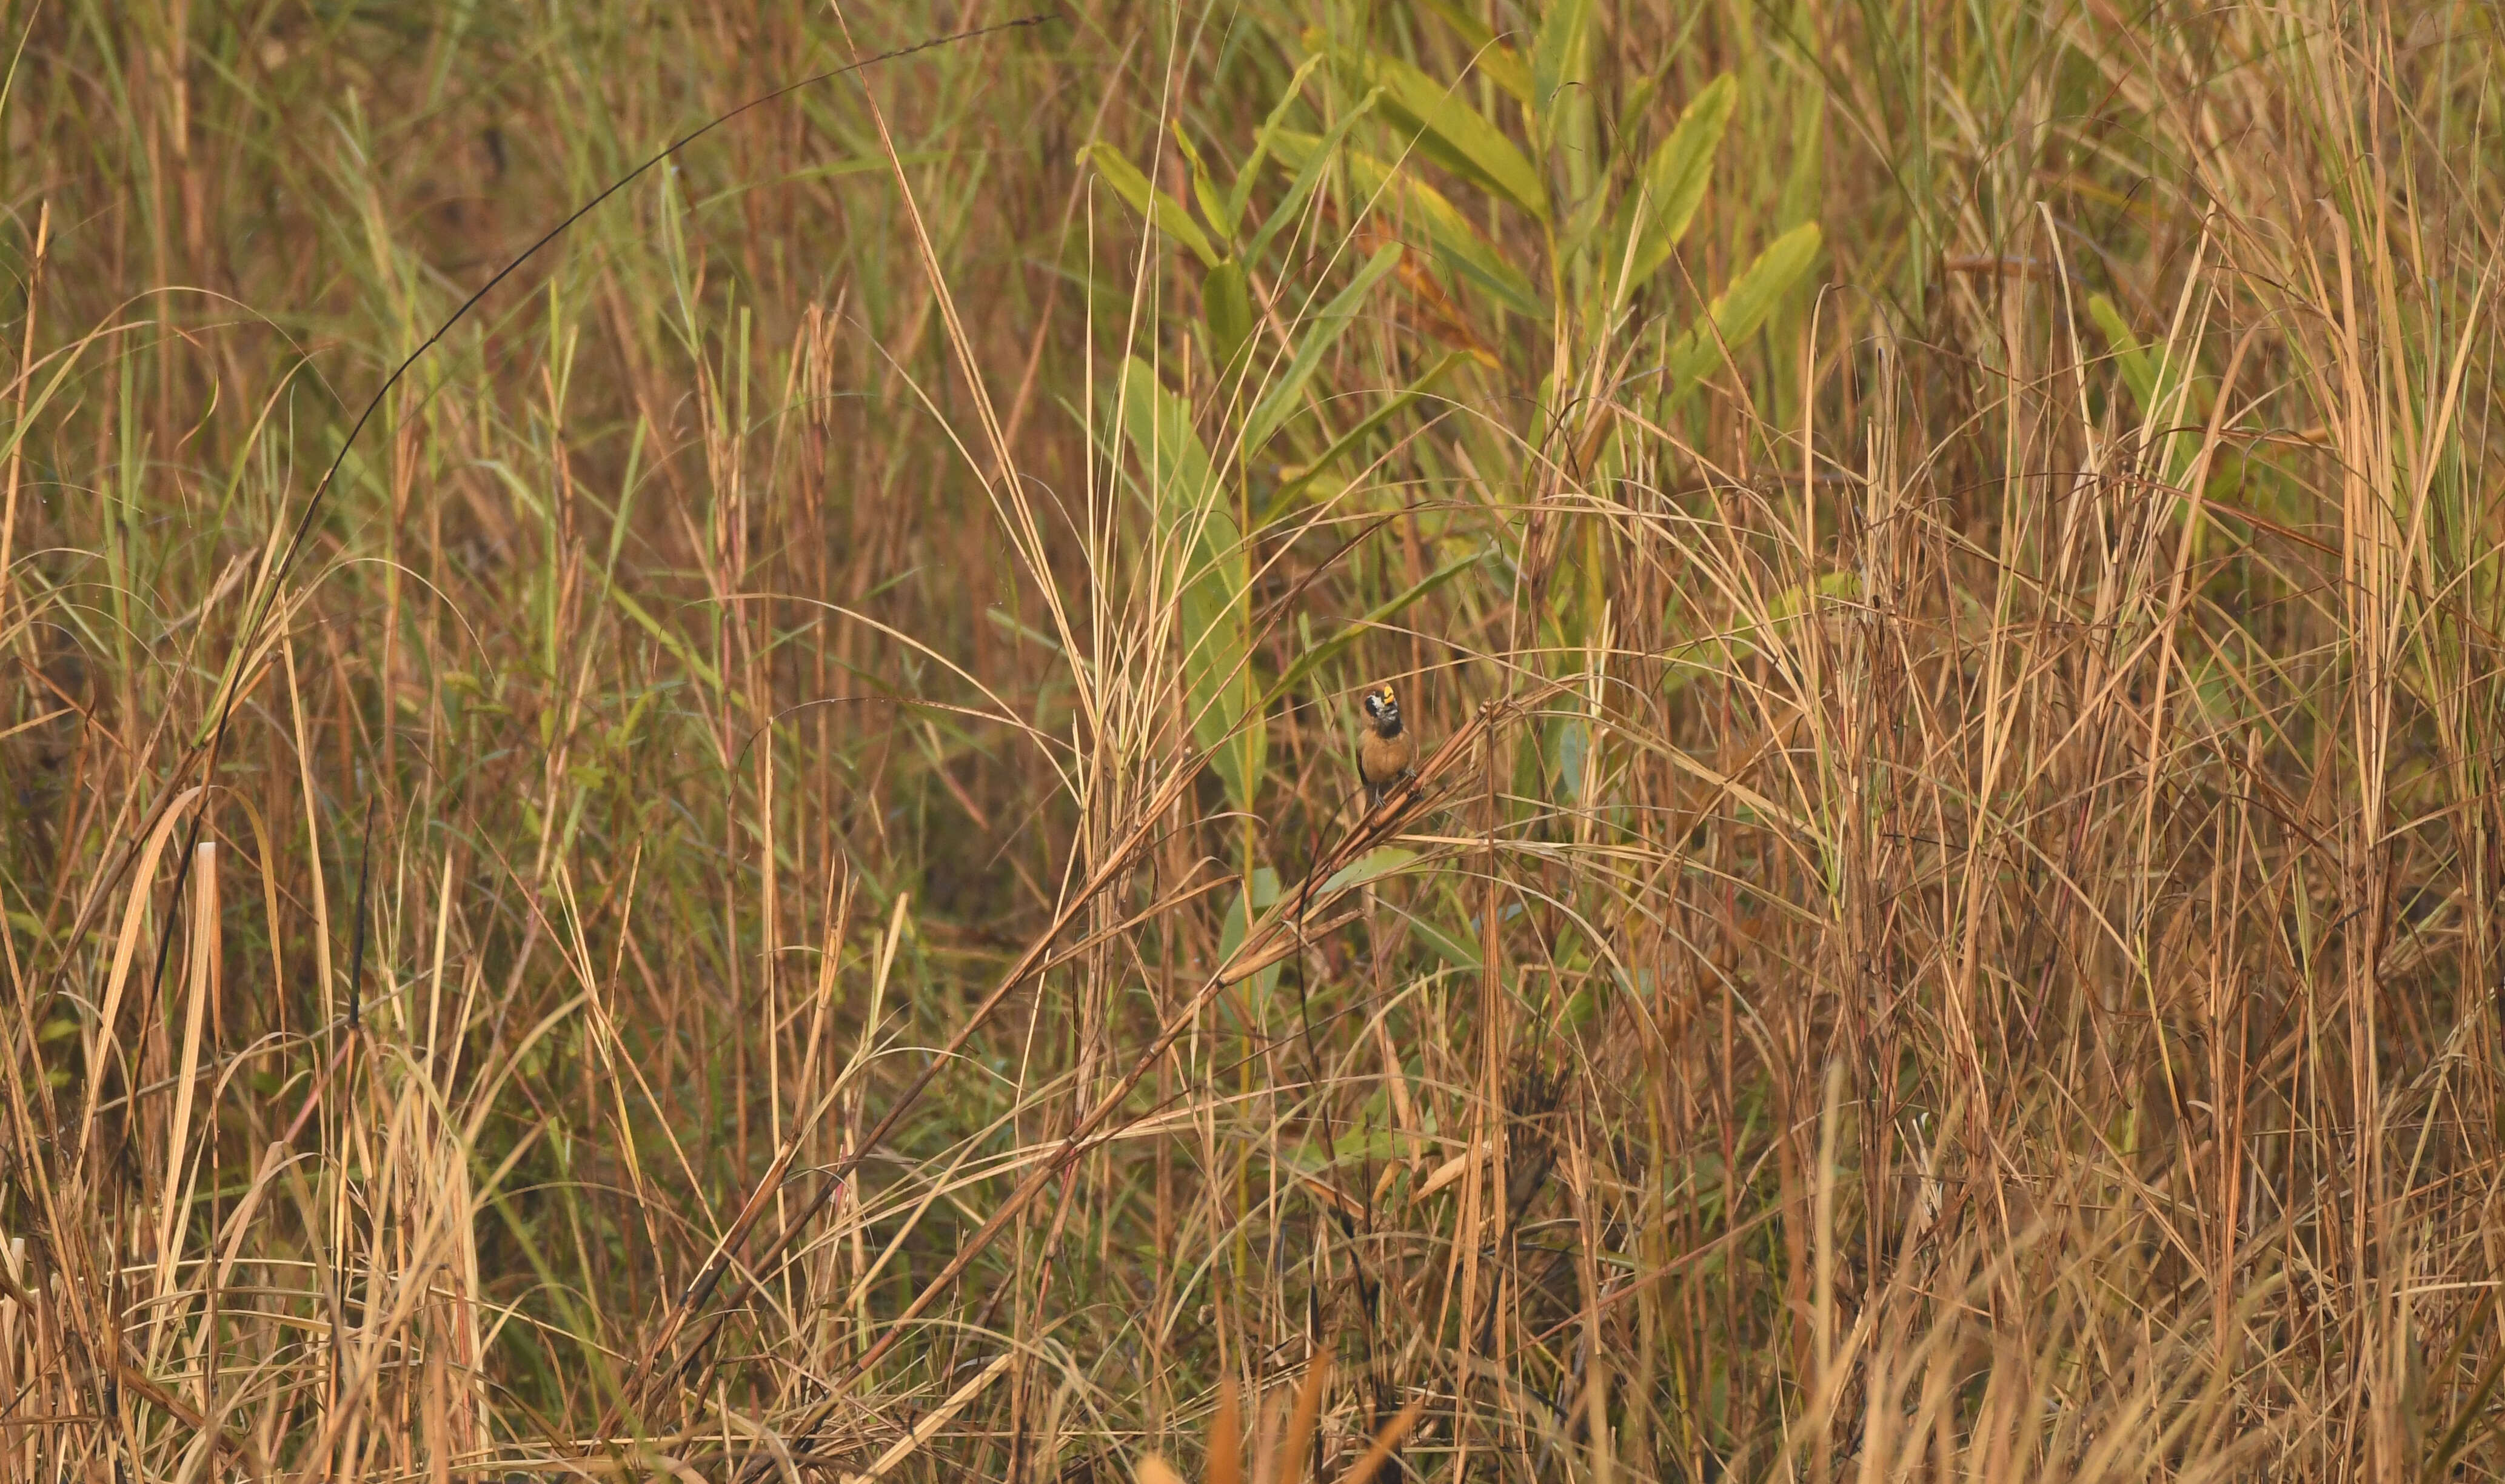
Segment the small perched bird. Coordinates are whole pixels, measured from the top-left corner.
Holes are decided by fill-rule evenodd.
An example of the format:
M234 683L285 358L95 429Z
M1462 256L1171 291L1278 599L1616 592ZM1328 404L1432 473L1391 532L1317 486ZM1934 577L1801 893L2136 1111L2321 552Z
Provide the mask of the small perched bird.
M1366 790L1369 809L1379 804L1391 790L1409 775L1417 757L1416 739L1405 730L1394 687L1388 682L1363 693L1362 702L1368 724L1358 750L1358 769Z

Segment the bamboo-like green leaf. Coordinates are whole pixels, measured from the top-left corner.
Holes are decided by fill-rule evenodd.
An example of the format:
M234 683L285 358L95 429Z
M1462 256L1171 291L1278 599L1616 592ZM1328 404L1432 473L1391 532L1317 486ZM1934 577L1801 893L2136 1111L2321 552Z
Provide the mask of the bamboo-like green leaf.
M1231 259L1210 267L1203 278L1201 298L1212 364L1222 373L1234 367L1252 333L1253 324L1247 280L1241 264Z
M1593 265L1606 274L1605 284L1614 291L1617 286L1624 254L1626 225L1623 211L1612 221L1610 193L1594 189L1570 211L1558 234L1558 252L1569 261L1585 261L1588 250L1604 237L1604 228L1612 229L1605 232L1610 250L1605 261Z
M1192 252L1207 266L1214 266L1221 256L1180 202L1153 187L1135 165L1111 146L1101 142L1087 146L1080 159L1093 164L1118 195L1160 230Z
M1641 122L1649 112L1653 98L1658 92L1669 71L1667 63L1644 76L1624 93L1614 124L1615 133L1621 137L1635 135L1639 130Z
M1816 216L1823 194L1824 122L1826 95L1824 89L1803 89L1796 110L1793 126L1792 158L1779 202L1776 226L1784 230Z
M1448 352L1413 385L1387 401L1385 405L1340 437L1332 445L1301 470L1286 476L1264 509L1256 529L1278 518L1319 477L1397 413L1423 398L1451 371L1470 358L1465 352Z
M1736 103L1738 88L1736 78L1726 73L1712 81L1692 99L1667 139L1650 156L1640 174L1641 190L1628 208L1641 213L1635 226L1635 251L1629 266L1629 285L1641 285L1662 267L1686 232L1710 184L1712 161ZM1607 269L1614 278L1619 265L1611 263Z
M1335 151L1358 122L1370 113L1379 98L1379 90L1370 92L1321 138L1279 127L1276 117L1264 130L1263 145L1293 176L1288 190L1248 244L1242 261L1258 264L1274 236L1303 210Z
M1544 320L1550 312L1525 274L1510 265L1444 195L1405 172L1398 172L1360 150L1349 146L1340 152L1348 163L1351 181L1361 195L1373 201L1376 212L1394 221L1422 229L1436 261L1487 290L1508 309ZM1274 139L1273 154L1291 167L1315 163L1323 140L1283 130Z
M1543 132L1552 128L1558 90L1584 81L1591 15L1591 0L1553 0L1535 42L1532 64L1533 109Z
M2093 294L2088 302L2090 316L2103 336L2117 370L2132 394L2136 409L2145 417L2158 401L2158 374L2147 354L2113 302L2103 294Z
M1464 936L1448 932L1420 915L1411 914L1408 919L1409 931L1449 965L1464 972L1474 972L1481 968L1475 934Z
M1369 852L1333 873L1317 892L1316 896L1326 898L1335 893L1379 880L1403 870L1419 859L1419 852L1398 847L1383 846Z
M1267 753L1265 727L1256 708L1260 690L1250 665L1250 560L1205 445L1192 428L1188 403L1164 389L1147 364L1134 357L1125 363L1122 391L1123 432L1134 446L1165 531L1184 551L1179 607L1186 695L1195 740L1205 749L1236 807L1250 808Z
M1239 887L1221 930L1218 962L1226 963L1243 944L1253 921L1279 901L1282 889L1276 868L1263 866L1252 871L1249 892ZM1272 965L1258 972L1252 980L1255 995L1265 995L1275 988L1285 967L1283 963Z
M1531 73L1516 49L1496 39L1490 27L1452 0L1427 0L1427 8L1447 22L1470 51L1472 69L1485 73L1498 86L1527 107L1533 103Z
M1546 224L1550 217L1549 199L1538 170L1509 137L1465 102L1456 89L1437 82L1405 61L1371 52L1340 53L1343 65L1354 75L1383 90L1382 110L1390 121L1413 137L1418 148L1441 165L1475 181Z
M2162 455L2159 466L2167 483L2179 482L2197 455L2197 439L2183 431L2181 424L2200 415L2195 409L2200 388L2194 384L2187 396L2188 359L2176 346L2148 347L2139 341L2117 307L2102 294L2091 295L2088 307L2092 319L2105 338L2117 370L2130 392L2144 430Z
M1308 78L1327 58L1319 54L1306 58L1291 76L1262 126L1255 134L1252 152L1228 192L1225 221L1231 230L1242 221L1250 199L1250 194L1268 151L1271 133L1282 126L1288 111L1298 98ZM1247 255L1257 260L1257 254Z
M1218 191L1202 157L1178 118L1172 125L1176 139L1189 165L1195 201L1205 219L1222 234L1231 236L1237 218L1230 212L1228 198Z
M1397 265L1402 250L1398 243L1386 243L1361 266L1351 283L1329 301L1303 332L1289 368L1262 398L1248 419L1241 455L1248 460L1253 457L1295 409L1310 379L1375 285Z
M1323 643L1309 646L1270 689L1264 703L1288 692L1294 686L1337 658L1369 630L1386 622L1485 559L1482 553L1473 553L1451 562L1367 613Z
M1123 429L1139 457L1155 508L1170 520L1200 511L1210 504L1216 489L1215 466L1192 425L1187 402L1164 389L1147 364L1134 356L1126 360L1121 390ZM1224 519L1222 508L1213 513Z
M1708 374L1722 362L1726 347L1752 335L1783 295L1789 291L1814 263L1823 241L1817 224L1808 222L1778 238L1716 299L1707 312L1674 344L1666 360L1664 373L1671 396L1675 397Z
M1360 188L1382 191L1403 219L1419 223L1439 262L1481 286L1512 311L1536 319L1545 319L1550 311L1526 273L1511 264L1441 193L1406 174L1394 175L1386 164L1353 150L1349 155L1352 175Z

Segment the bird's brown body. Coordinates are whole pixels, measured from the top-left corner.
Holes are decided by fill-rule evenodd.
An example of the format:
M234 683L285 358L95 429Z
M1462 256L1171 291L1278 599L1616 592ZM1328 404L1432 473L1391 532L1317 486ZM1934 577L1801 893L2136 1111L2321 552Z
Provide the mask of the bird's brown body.
M1408 776L1417 759L1416 738L1405 728L1394 688L1388 683L1366 692L1362 702L1366 717L1366 728L1358 749L1358 766L1369 808L1380 803L1394 787Z

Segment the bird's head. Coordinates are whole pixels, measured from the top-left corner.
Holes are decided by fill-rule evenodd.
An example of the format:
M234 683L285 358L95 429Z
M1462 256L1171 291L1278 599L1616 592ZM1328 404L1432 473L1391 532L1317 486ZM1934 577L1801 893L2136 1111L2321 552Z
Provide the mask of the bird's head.
M1369 721L1384 736L1396 735L1402 726L1399 706L1394 687L1387 682L1365 692L1362 698L1362 704Z

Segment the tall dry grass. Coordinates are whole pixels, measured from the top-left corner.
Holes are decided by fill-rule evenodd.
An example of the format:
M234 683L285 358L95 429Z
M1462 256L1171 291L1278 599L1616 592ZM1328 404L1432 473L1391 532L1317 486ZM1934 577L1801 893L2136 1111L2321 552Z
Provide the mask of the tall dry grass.
M1088 7L888 62L738 117L609 200L480 303L344 440L373 389L512 255L669 140L789 80L1012 16L1007 10L21 2L7 7L5 506L0 508L0 918L11 1006L0 1093L0 1474L13 1479L1076 1477L1552 1479L2438 1478L2497 1471L2500 901L2496 294L2498 39L2481 7L1770 5ZM1427 743L1416 786L1369 814L1354 794L1353 695L1389 676Z

